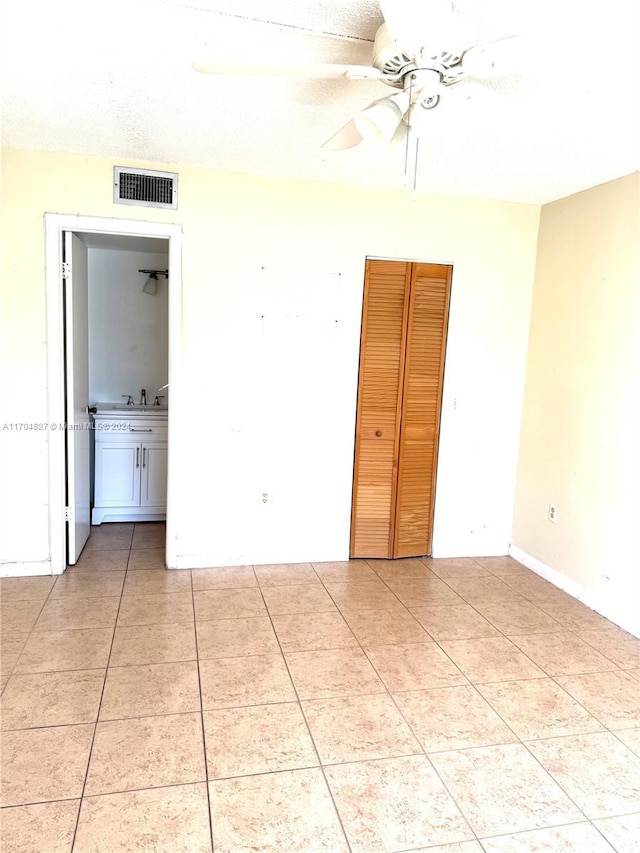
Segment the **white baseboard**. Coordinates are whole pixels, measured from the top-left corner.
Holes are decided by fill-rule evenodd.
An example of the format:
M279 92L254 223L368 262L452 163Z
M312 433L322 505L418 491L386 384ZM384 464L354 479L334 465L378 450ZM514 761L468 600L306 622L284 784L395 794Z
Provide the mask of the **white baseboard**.
M630 613L625 613L617 602L603 601L599 593L585 587L556 569L549 566L516 546L510 545L509 554L516 560L540 576L620 627L634 635L640 637L640 618L637 601Z
M57 574L57 572L53 572L50 559L41 561L29 562L7 562L0 565L0 577L4 578L13 577L20 577L39 576Z

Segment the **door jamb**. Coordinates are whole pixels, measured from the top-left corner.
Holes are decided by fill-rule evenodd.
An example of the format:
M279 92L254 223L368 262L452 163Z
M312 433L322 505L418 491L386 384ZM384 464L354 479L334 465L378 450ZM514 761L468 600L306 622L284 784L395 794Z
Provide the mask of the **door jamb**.
M181 333L182 327L182 226L175 224L167 224L133 220L45 213L45 274L47 341L46 346L47 360L48 448L49 485L49 543L52 574L62 574L66 568L66 533L64 516L66 472L65 441L63 292L61 285L63 231L105 233L121 236L142 236L169 239L168 278L169 308L168 339L168 381L171 387L171 403L168 413L168 464L166 559L168 568L176 568L177 561L176 508L178 504L171 485L178 482L177 457L171 450L175 408L180 392Z

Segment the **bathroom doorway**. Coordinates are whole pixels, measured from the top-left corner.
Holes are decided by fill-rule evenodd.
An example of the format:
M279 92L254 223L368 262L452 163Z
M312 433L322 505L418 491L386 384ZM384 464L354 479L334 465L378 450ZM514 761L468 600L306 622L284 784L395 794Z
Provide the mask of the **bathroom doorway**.
M50 537L52 572L59 573L76 562L92 529L97 531L113 522L167 521L166 566L175 567L170 492L170 420L169 389L175 390L180 301L181 233L179 226L46 214L45 219L49 373L49 421L67 428L50 431Z

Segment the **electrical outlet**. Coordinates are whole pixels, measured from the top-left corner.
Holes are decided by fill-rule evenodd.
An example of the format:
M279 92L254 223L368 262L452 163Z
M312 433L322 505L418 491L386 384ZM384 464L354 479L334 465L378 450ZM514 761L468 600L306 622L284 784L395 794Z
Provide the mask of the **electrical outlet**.
M263 504L267 504L269 498L268 493L262 493L262 502Z
M556 523L557 519L557 506L554 504L550 504L548 511L548 520L553 523Z

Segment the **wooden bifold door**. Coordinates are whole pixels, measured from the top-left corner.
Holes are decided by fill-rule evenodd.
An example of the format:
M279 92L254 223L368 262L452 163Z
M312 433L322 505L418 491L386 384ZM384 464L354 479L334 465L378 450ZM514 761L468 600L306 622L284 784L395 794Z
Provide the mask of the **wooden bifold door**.
M350 557L390 558L429 555L431 550L437 452L452 266L447 265L380 260L366 260L356 427Z

